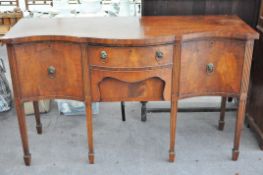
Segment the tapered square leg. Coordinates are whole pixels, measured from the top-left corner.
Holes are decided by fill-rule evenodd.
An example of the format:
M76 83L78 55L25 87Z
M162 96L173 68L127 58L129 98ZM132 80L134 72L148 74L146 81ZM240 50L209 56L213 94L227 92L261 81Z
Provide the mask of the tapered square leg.
M234 150L233 148L232 153L232 160L234 161L238 160L239 155L239 151L238 150Z
M24 156L24 161L25 165L29 166L31 163L31 155L29 149L28 137L27 132L26 121L25 116L23 103L20 100L16 99L15 98L15 102L16 108L18 121L19 127L21 138L23 148Z
M42 124L38 125L36 125L36 129L38 134L42 134L43 130L42 132Z
M181 62L181 50L182 46L179 42L179 44L175 45L174 50L175 53L173 59L173 65L174 63L172 74L172 79L171 98L171 103L170 122L170 141L169 158L169 162L174 162L175 158L175 149L176 133L177 115L179 94L179 87L180 73L179 73Z
M225 122L225 113L226 105L227 97L222 97L221 100L221 105L220 118L218 124L218 130L222 131L224 130Z
M171 163L175 161L175 153L170 151L169 152L169 162L171 162Z
M246 99L242 98L241 97L239 104L237 115L236 122L235 131L234 144L232 152L232 160L236 161L237 160L239 155L239 151L240 141L241 133L244 123L245 109L246 103Z
M237 114L235 128L235 132L233 148L232 153L232 160L236 161L238 159L239 155L239 150L241 133L244 123L245 114L245 110L246 106L247 96L249 81L250 70L252 57L253 45L254 42L250 41L247 41L245 51L244 66L243 64L242 76L241 87L239 101Z
M24 162L26 166L30 166L31 164L31 154L26 154L28 155L24 155Z
M174 162L175 158L175 147L176 131L176 126L177 110L177 98L172 96L171 108L170 121L170 143L169 158L169 162Z
M248 41L246 42L245 53L244 63L242 73L241 89L240 92L239 102L236 120L235 131L234 142L232 156L232 160L237 160L239 156L239 149L241 133L244 124L245 112L247 96L249 81L250 71L252 56L253 46L254 42L252 41Z
M86 59L87 55L87 51L86 44L84 44L81 46L82 52L82 56L83 72L84 88L85 100L86 118L87 133L88 145L89 152L88 156L89 162L90 164L94 164L94 154L93 137L93 130L92 111L92 101L90 87L90 81L91 83L90 77L90 73L88 65L89 65L88 60L90 59Z
M145 122L147 119L147 110L146 103L148 103L144 101L142 102L141 103L142 107L141 105L141 121Z
M94 154L93 153L89 153L89 164L94 164Z
M122 117L122 121L126 121L126 117L125 108L125 102L121 102L121 109Z
M219 121L218 126L218 130L223 131L224 130L225 122L223 121Z
M87 129L88 141L89 153L88 157L89 155L89 162L90 164L94 164L94 155L93 138L93 134L92 113L91 103L90 101L86 101L86 115Z
M33 101L33 106L35 115L36 125L36 129L38 134L42 134L42 125L40 117L39 106L39 105L38 101Z

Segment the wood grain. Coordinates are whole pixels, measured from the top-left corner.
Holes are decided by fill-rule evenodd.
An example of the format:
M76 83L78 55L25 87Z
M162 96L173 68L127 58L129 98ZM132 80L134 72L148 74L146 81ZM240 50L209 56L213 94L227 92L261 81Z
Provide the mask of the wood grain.
M150 101L170 100L171 94L171 80L172 68L164 68L162 69L151 70L137 71L108 71L97 69L93 69L91 73L91 78L92 82L91 86L92 92L92 100L95 101L143 101L147 99L152 100ZM107 86L108 90L104 89L107 87L103 87L103 81L108 80L112 80L107 82ZM157 83L156 85L152 86L152 83ZM133 94L130 93L137 92Z
M151 68L160 66L165 65L172 65L173 49L173 45L158 45L160 46L138 47L103 47L95 46L97 47L90 46L92 47L88 47L88 54L91 59L90 61L90 65L99 67L104 68L116 68L120 69L123 68L127 71L127 68ZM107 58L104 60L101 59L100 55L103 50L107 53ZM159 51L163 53L163 57L159 59L156 56L156 52Z
M251 64L253 49L254 42L252 41L247 41L246 44L245 52L244 57L244 64L242 70L242 75L240 91L239 103L236 121L235 132L234 144L233 149L232 156L232 160L237 160L239 156L239 147L240 143L241 131L243 127L245 115L245 110L247 98L248 89L250 73Z
M220 40L212 38L209 39L183 43L182 48L181 66L180 89L180 98L184 98L189 96L208 95L235 95L239 94L240 88L240 81L242 74L243 58L245 47L245 42L236 40L226 40L228 39ZM208 64L214 64L214 71L208 74L206 68Z
M18 77L20 84L21 97L22 95L25 100L30 100L35 97L44 98L68 98L80 100L83 100L83 82L81 68L81 57L80 46L76 44L71 43L53 42L48 42L46 43L38 43L20 44L14 46L17 64ZM48 74L48 69L50 66L54 67L56 70L54 77L50 77ZM26 82L28 83L21 83Z

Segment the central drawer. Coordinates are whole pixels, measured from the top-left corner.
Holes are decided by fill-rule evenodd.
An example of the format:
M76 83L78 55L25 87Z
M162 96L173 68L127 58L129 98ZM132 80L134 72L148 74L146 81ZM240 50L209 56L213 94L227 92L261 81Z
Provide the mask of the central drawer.
M136 46L130 47L102 46L89 46L87 54L88 54L89 64L91 67L91 81L92 101L145 101L168 100L170 99L172 66L173 54L173 45L158 45L156 46L148 46L140 47Z
M172 64L173 54L173 45L160 45L156 46L136 47L115 47L93 46L88 46L88 55L89 61L91 66L99 67L118 68L143 68L163 66Z
M100 102L101 101L157 101L170 100L171 92L171 86L172 68L162 68L162 69L130 71L110 71L98 69L93 69L91 73L91 81L92 101Z

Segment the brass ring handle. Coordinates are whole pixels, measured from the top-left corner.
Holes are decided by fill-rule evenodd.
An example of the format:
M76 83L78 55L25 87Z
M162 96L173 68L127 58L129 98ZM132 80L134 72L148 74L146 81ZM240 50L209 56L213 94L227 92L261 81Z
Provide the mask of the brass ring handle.
M213 63L208 63L210 64L207 64L206 68L206 72L209 74L213 73L215 69L215 67Z
M54 66L49 66L47 70L48 72L48 76L51 78L55 78L56 70Z
M100 57L104 62L106 60L108 56L106 51L102 51L101 50Z
M158 61L162 59L164 55L163 52L159 51L156 51L156 58Z

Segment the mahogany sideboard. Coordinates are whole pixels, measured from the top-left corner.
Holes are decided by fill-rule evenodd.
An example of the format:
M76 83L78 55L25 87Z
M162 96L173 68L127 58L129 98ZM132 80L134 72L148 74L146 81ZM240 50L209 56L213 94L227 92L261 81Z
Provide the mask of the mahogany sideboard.
M236 121L232 160L238 160L241 130L243 126L245 108L248 88L250 69L254 40L259 38L259 34L236 16L202 16L174 17L161 16L157 17L131 17L109 18L72 18L50 19L22 19L1 39L7 46L15 97L15 103L23 148L25 165L30 165L31 160L23 104L27 101L34 101L35 113L38 133L42 132L37 100L58 98L84 101L86 105L86 115L89 152L89 162L94 163L93 135L91 105L92 102L133 101L171 101L170 130L170 140L169 161L173 162L175 158L175 147L177 103L179 99L196 96L235 96L239 98L239 104Z

